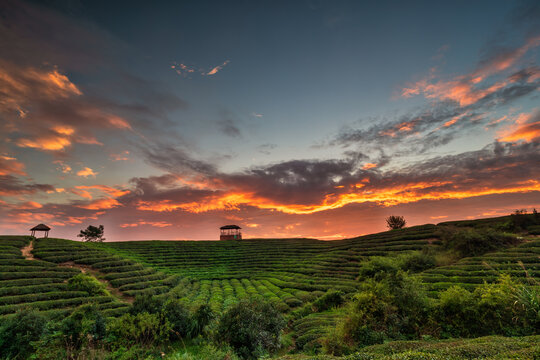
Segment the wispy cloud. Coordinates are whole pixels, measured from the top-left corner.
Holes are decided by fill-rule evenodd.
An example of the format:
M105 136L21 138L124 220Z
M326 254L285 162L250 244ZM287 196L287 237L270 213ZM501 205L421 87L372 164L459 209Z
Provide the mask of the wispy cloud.
M487 85L481 86L479 85L491 76L501 73L517 63L528 51L540 45L540 36L533 36L525 41L523 45L514 49L502 51L490 58L482 62L474 72L447 80L439 80L433 71L425 78L409 85L403 88L401 94L404 98L422 94L428 99L447 100L453 101L457 103L461 106L468 106L476 103L480 100L500 90L516 80L515 76L501 81L497 81ZM529 77L529 81L534 81L539 76L536 72Z
M522 113L517 116L513 124L506 128L501 130L499 140L505 142L530 141L540 140L540 110L536 110L532 113Z
M204 75L214 75L216 74L223 69L226 65L230 63L230 60L226 60L223 64L216 66L213 68L208 72Z
M173 62L170 67L174 71L179 75L186 78L192 76L190 75L198 74L202 76L212 76L216 74L220 71L227 65L230 63L230 60L226 60L221 64L216 66L209 69L186 64Z

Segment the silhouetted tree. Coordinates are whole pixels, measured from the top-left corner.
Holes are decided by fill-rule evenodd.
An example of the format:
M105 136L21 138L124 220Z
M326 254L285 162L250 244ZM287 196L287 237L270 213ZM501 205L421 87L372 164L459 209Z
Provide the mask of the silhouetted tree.
M386 218L387 226L390 229L399 229L403 228L406 224L406 222L403 216L397 216L393 215Z
M102 242L106 239L103 237L104 233L104 228L103 224L98 227L90 225L85 230L81 230L79 234L76 236L80 237L84 237L84 241L91 242Z

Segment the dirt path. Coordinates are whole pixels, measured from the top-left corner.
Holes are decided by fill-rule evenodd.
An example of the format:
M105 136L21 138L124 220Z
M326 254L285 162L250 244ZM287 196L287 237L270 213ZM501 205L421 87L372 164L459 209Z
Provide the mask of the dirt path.
M91 266L77 264L71 261L70 262L66 262L58 264L58 266L66 267L79 269L82 273L90 275L94 277L105 286L108 292L112 295L120 299L121 301L129 303L133 303L134 297L129 296L124 294L123 292L118 289L113 287L108 280L101 278L102 274L98 271L90 267Z
M124 294L119 290L113 287L110 282L102 278L101 279L102 274L89 266L84 265L80 265L73 262L66 262L64 263L57 264L57 266L72 268L76 268L80 270L83 274L88 274L94 277L105 286L107 290L110 294L124 302L133 303L134 299L133 297ZM33 240L28 245L22 248L21 249L22 256L27 260L36 260L32 253L33 247Z
M32 253L33 247L33 240L31 240L31 242L26 246L22 248L21 249L22 256L25 257L26 260L35 260L35 259Z

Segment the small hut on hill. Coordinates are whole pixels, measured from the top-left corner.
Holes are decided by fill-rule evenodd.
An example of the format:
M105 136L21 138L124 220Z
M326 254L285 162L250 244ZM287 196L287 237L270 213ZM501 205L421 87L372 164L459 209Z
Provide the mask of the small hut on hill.
M34 237L36 232L36 231L40 231L44 232L44 236L42 237L47 238L50 230L50 229L51 228L44 224L39 224L30 229L31 233L31 236Z
M242 238L241 231L241 227L240 227L236 225L225 225L220 228L220 240L241 240Z

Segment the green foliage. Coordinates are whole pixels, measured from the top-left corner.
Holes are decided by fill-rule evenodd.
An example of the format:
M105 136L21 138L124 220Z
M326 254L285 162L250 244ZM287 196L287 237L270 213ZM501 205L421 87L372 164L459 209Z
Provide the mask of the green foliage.
M471 292L458 286L453 286L440 293L438 305L435 310L434 315L438 323L441 325L443 333L442 335L446 337L468 337L477 333L482 324L478 322L478 312L477 301Z
M131 307L130 312L133 316L139 313L147 312L145 313L155 314L160 313L162 309L164 304L164 299L150 294L142 294L136 297Z
M84 237L84 241L91 242L102 242L107 239L103 238L104 232L104 227L103 225L99 225L98 227L91 225L90 225L85 229L80 231L80 233L76 236L80 237Z
M360 266L359 273L360 280L364 280L372 278L376 280L380 280L384 278L389 274L393 274L397 273L400 268L400 264L398 259L389 257L378 256L374 256L367 261L362 262Z
M392 215L386 218L387 227L390 229L399 229L403 228L406 224L406 222L403 216L398 216Z
M515 236L490 229L457 228L449 227L445 227L441 233L444 245L447 249L451 249L457 252L462 256L477 256L482 254L518 243L518 240Z
M419 272L434 267L436 263L435 257L427 252L422 252L417 251L396 257L384 256L374 256L360 264L359 273L359 280L371 279L380 280L386 278L388 275L395 274L400 270L415 272Z
M106 334L106 324L105 319L95 305L83 305L77 309L61 323L60 331L63 336L64 341L72 349L78 350L83 346L94 346L96 343L104 338Z
M433 255L426 252L421 252L417 251L403 257L402 260L401 268L406 271L415 272L420 272L432 268L436 266L436 260Z
M83 291L87 292L90 296L99 295L109 295L104 285L92 276L84 274L77 274L68 280L68 284L67 286L69 290Z
M215 317L215 315L210 307L210 306L203 304L198 307L195 311L192 316L190 334L191 337L195 337L204 334L205 329L211 322Z
M515 210L515 212L510 215L510 229L513 231L523 231L540 224L540 216L536 210L537 209L533 209L533 214L527 214L527 210L523 209L519 210Z
M158 345L167 341L172 330L170 322L159 314L150 314L145 312L134 315L128 313L118 318L112 320L107 327L108 335L108 341L111 343L125 345L125 346L138 345L146 347L154 344Z
M344 293L341 291L330 290L322 296L315 300L312 304L312 308L314 312L321 312L332 308L341 306L345 301L344 297Z
M192 327L192 322L189 311L182 301L178 300L172 300L172 299L165 302L163 306L162 312L164 316L170 324L172 332L171 333L171 339L185 338L189 335Z
M212 344L205 344L207 345L193 349L188 350L190 351L174 354L166 359L170 360L232 360L237 360L239 359L232 349L228 348L220 348Z
M14 358L26 359L34 351L33 342L38 341L45 331L46 319L43 315L40 315L37 311L30 309L24 309L19 311L14 315L3 319L0 328L0 358Z
M387 272L377 272L379 279L368 279L363 283L360 291L355 295L345 311L346 316L337 326L334 335L325 339L325 349L334 353L339 354L357 346L364 346L381 342L386 338L394 338L403 336L410 337L418 336L422 328L427 322L430 304L423 288L419 281L400 270Z
M285 325L284 317L270 304L258 301L252 302L241 302L233 306L223 314L217 325L216 334L216 341L225 343L231 346L240 357L247 359L254 359L267 353L271 353L278 349L280 345L280 334Z

